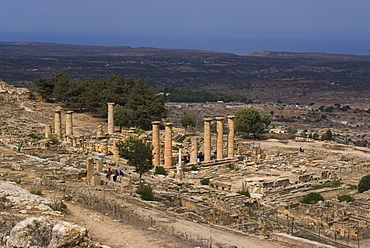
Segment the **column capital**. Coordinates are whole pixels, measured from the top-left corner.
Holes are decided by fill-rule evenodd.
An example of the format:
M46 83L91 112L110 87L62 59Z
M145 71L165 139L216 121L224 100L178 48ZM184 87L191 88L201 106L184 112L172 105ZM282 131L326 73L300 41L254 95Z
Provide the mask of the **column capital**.
M231 116L227 116L227 118L232 120L236 118L237 117L233 115Z
M71 114L75 111L67 111L66 114Z
M204 118L205 123L206 122L208 122L212 121L212 118Z
M151 121L152 125L158 125L162 122L158 121L152 121L152 123Z
M169 122L165 123L166 126L173 126L173 123Z
M107 103L107 105L114 105L116 103L112 102L108 102L110 103Z
M214 118L218 121L222 121L226 118L222 117L216 117Z
M61 110L59 109L57 109L53 112L57 113L61 113Z

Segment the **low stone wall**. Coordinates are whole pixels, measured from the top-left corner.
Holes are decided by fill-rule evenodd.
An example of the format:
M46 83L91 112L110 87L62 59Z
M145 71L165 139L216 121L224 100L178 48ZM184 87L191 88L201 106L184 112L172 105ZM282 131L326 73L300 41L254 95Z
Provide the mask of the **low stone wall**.
M270 239L281 242L286 243L292 245L294 245L294 247L315 248L335 248L334 246L322 244L322 243L317 242L301 238L292 236L284 233L273 233L271 234L270 235Z

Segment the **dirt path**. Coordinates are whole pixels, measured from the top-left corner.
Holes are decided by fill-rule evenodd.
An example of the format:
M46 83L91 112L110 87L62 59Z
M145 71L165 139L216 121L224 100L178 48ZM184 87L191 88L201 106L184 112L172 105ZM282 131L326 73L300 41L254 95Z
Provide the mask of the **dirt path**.
M240 233L220 227L202 224L176 218L167 214L162 211L128 203L122 199L118 199L124 204L135 208L137 212L144 216L151 216L155 221L157 226L167 226L171 233L165 232L159 231L154 228L150 228L146 230L141 229L114 219L101 213L81 208L77 203L67 203L69 213L69 217L72 221L85 227L89 230L94 240L114 248L125 247L143 247L148 248L171 247L179 248L196 247L227 247L250 248L254 247L277 248L290 247L285 245L260 238ZM183 234L192 240L198 241L203 241L203 246L199 243L181 239L172 233Z
M81 208L78 204L71 203L67 203L69 214L69 218L76 223L87 228L92 236L93 240L112 247L115 248L127 247L138 248L184 247L188 247L176 240L176 238L153 230L143 230L121 222L103 214L90 210Z

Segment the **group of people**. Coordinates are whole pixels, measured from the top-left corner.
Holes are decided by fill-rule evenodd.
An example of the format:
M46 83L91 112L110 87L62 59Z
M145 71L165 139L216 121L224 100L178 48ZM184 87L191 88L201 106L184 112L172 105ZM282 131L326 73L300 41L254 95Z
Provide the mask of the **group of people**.
M201 152L200 151L197 155L197 163L200 164L201 164L202 161L204 161L204 154Z
M110 180L111 180L111 177L114 182L121 182L121 178L124 177L124 174L122 170L121 169L118 173L118 170L116 170L113 172L114 171L110 169L112 168L108 168L108 170L106 176L107 179Z

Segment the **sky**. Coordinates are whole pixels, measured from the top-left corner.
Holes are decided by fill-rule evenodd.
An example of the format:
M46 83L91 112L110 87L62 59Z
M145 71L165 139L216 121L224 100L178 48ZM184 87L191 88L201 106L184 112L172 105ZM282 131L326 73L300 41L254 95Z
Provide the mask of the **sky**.
M148 47L209 50L247 55L256 50L298 52L319 52L370 55L370 0L0 0L0 41L47 42L90 45Z

